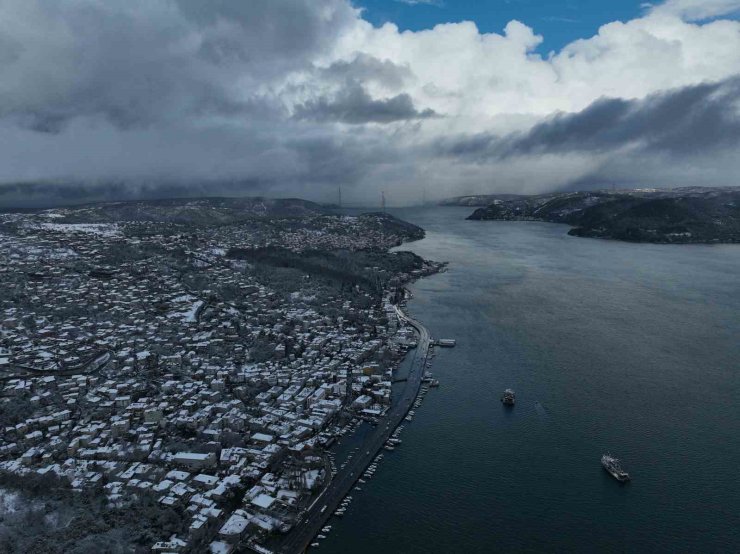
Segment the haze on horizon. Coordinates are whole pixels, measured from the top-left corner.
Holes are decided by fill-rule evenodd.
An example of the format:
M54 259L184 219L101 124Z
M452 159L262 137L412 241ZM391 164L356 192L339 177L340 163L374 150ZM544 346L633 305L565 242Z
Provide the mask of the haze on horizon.
M530 193L605 186L736 186L740 166L740 28L740 0L671 0L642 7L631 20L605 22L594 36L583 36L552 52L543 52L536 7L522 12L522 20L511 20L498 32L481 32L475 21L459 20L447 4L428 0L398 0L407 10L436 8L445 24L403 31L391 21L372 25L361 0L101 0L3 0L0 4L0 205L41 204L59 200L180 195L185 190L209 195L266 194L333 202L339 185L348 203L376 203L382 189L394 205L417 202L424 189L429 200L474 193ZM572 9L557 23L565 26L578 11ZM503 1L489 0L490 11Z

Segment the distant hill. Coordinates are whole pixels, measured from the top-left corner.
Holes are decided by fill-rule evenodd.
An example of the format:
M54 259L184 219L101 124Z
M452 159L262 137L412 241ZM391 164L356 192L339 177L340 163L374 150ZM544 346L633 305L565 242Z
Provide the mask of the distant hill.
M210 197L196 198L103 202L53 208L7 210L18 217L0 217L0 228L17 230L29 225L59 230L68 226L68 230L78 227L113 226L137 233L141 224L158 226L171 232L175 228L180 232L188 227L199 228L246 225L249 230L268 237L274 234L304 232L311 234L321 244L317 237L323 236L326 247L343 249L342 236L355 235L355 240L350 242L358 249L379 247L383 249L424 238L426 232L422 228L385 213L375 212L347 215L328 206L297 198L281 199L258 197ZM332 237L337 239L334 245Z
M395 217L389 214L381 212L369 212L358 216L368 222L372 222L377 229L390 234L395 234L401 237L408 241L420 240L425 237L425 231L421 227Z
M519 199L524 197L523 195L509 194L491 194L489 195L476 195L460 196L447 199L440 201L438 205L445 206L465 206L470 207L487 206L495 201L500 200L506 201Z
M692 187L672 190L646 190L575 192L520 197L506 200L498 198L484 208L477 209L467 219L474 220L524 220L563 223L573 226L568 234L576 236L612 239L636 242L675 243L740 243L740 190L732 188L708 188Z
M198 225L208 225L229 224L258 217L276 217L285 218L327 214L332 212L318 204L300 199L275 199L260 197L246 197L242 198L231 198L169 199L97 203L71 207L57 208L39 212L39 214L54 215L56 223L112 223L128 221L149 222L159 222Z

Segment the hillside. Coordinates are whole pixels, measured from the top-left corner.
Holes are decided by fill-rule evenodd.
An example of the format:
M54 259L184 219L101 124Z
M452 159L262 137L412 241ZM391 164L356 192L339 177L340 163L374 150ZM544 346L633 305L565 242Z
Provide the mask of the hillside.
M473 195L461 196L445 199L439 202L439 205L444 206L450 206L485 207L497 201L506 201L524 198L522 195L510 194L485 194L481 195Z
M98 203L39 210L23 210L0 215L0 229L12 233L36 232L42 230L47 233L88 234L113 237L159 234L173 235L208 229L214 232L229 233L264 246L279 244L297 249L338 250L386 249L424 238L424 229L385 213L364 213L357 215L346 215L322 205L300 199L274 199L259 197L243 198L228 198L172 199Z
M638 190L610 192L604 191L565 193L522 197L508 200L496 200L486 207L478 209L467 218L471 220L522 220L564 223L575 227L568 232L574 236L612 239L636 242L672 243L740 243L740 191L732 188L710 189L693 187L673 190Z
M51 215L57 223L89 224L127 222L156 222L195 225L207 225L230 224L259 217L278 217L282 218L312 216L331 213L319 204L300 199L274 199L259 197L234 198L167 199L120 202L98 203L41 211L40 215Z

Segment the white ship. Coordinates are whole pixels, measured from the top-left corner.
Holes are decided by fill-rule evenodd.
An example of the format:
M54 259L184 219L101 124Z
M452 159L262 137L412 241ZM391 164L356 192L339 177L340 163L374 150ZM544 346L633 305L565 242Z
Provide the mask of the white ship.
M621 482L626 482L630 480L629 474L621 468L620 461L608 454L604 454L601 459L602 467L616 479Z

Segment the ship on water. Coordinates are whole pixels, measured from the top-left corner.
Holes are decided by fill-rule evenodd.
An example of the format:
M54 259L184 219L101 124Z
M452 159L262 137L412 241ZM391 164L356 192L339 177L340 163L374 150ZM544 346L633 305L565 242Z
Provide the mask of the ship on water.
M620 482L626 482L630 480L630 477L628 473L622 469L619 459L613 457L609 454L604 454L601 459L601 462L604 469Z
M515 392L511 389L506 389L502 395L501 400L504 405L511 406L515 405Z

